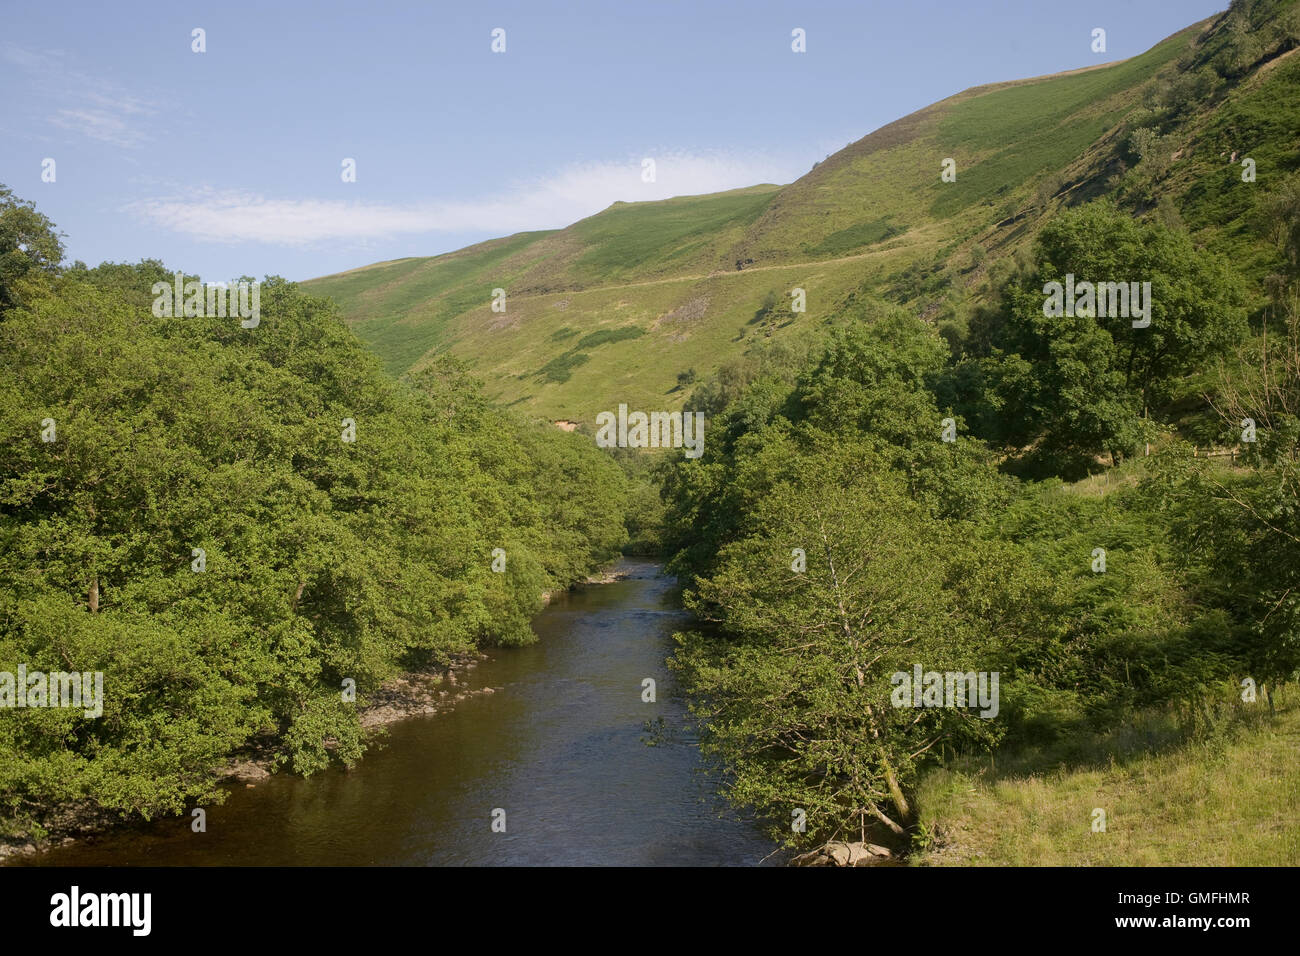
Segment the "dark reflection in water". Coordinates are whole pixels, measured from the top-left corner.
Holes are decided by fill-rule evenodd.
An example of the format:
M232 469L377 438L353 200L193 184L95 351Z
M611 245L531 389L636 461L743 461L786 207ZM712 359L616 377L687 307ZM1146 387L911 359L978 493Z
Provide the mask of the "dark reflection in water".
M370 752L352 771L332 770L305 780L279 774L249 790L238 784L224 805L207 809L207 833L191 833L189 816L119 832L14 862L54 865L755 865L774 849L751 825L724 814L692 740L681 731L684 705L676 696L664 660L671 650L671 633L689 620L671 598L672 581L650 562L624 561L625 580L560 597L533 622L540 641L529 648L494 651L468 678L468 686L503 689L461 700L453 711L394 724L384 749ZM675 731L651 747L644 722L660 717ZM642 680L656 679L658 703L642 703ZM491 832L492 809L506 810L507 833Z

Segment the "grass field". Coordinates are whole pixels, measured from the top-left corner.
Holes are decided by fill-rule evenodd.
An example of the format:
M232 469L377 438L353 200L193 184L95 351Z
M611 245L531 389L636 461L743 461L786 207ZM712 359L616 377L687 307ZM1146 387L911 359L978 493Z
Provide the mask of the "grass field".
M1004 754L935 771L923 780L918 796L922 828L930 842L912 861L915 865L1060 866L1300 866L1300 688L1290 684L1275 692L1276 714L1271 716L1262 696L1255 704L1234 703L1212 735L1188 736L1170 713L1150 714L1112 732L1072 742L1069 747ZM1105 810L1105 832L1093 832L1094 810Z

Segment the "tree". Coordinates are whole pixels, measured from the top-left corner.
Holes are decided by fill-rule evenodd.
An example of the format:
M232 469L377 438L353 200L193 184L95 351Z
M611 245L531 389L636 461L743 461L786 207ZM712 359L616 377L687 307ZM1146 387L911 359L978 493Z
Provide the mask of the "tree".
M1293 677L1300 668L1300 314L1292 308L1281 329L1265 329L1265 335L1242 350L1235 375L1221 368L1217 404L1230 440L1239 441L1251 426L1254 440L1241 445L1255 468L1243 474L1225 473L1208 461L1184 470L1170 487L1170 499L1183 504L1176 525L1202 573L1200 585L1206 601L1230 614L1241 635L1240 655L1250 675L1267 688Z
M864 832L869 821L902 835L914 816L909 793L919 761L940 742L991 736L992 725L967 709L894 707L892 675L922 664L925 670L986 671L989 660L944 584L951 537L906 493L902 477L888 470L868 446L847 443L789 461L786 478L756 501L752 533L723 547L715 573L699 580L688 605L722 627L722 636L682 635L675 660L693 694L693 712L703 721L703 747L725 763L732 777L731 796L736 802L757 808L772 824L772 834L790 839L790 811L803 808L809 820L808 838L831 839ZM806 569L793 570L791 554L796 547L806 552Z
M973 418L1001 421L991 437L1013 448L1038 443L1035 454L1057 473L1075 474L1085 469L1091 456L1107 451L1117 458L1131 451L1145 433L1139 420L1160 415L1179 395L1182 381L1234 347L1247 333L1240 281L1222 259L1196 249L1187 236L1158 223L1138 223L1107 202L1097 202L1061 214L1045 226L1035 247L1039 265L1033 273L1008 287L1004 297L1003 322L993 333L991 355L970 359L980 366L984 387L976 402L984 406ZM1069 274L1075 283L1150 283L1149 315L1135 328L1131 316L1099 316L1096 307L1073 314L1044 314L1047 283L1066 283Z
M53 224L47 217L36 211L33 203L16 199L11 189L0 183L0 317L22 299L22 287L26 282L43 275L50 276L56 272L63 257L63 246Z
M1261 219L1267 233L1277 246L1283 260L1284 274L1281 285L1287 285L1300 279L1300 175L1293 175L1276 190L1268 196L1261 206Z

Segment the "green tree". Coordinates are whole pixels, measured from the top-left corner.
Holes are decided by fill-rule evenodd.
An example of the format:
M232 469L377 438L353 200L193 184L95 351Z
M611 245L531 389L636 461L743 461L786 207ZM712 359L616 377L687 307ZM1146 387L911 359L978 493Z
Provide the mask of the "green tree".
M1145 434L1141 419L1160 416L1182 393L1184 379L1230 351L1247 333L1240 282L1222 259L1196 249L1187 236L1157 223L1138 223L1107 202L1097 202L1062 214L1044 227L1036 248L1039 267L1006 290L1002 324L994 333L988 358L971 357L980 368L977 404L983 406L971 417L991 427L987 437L1012 448L1035 446L1032 452L1054 472L1074 475L1085 469L1091 457L1107 451L1117 458L1132 451ZM1149 325L1134 327L1131 319L1090 314L1044 315L1047 283L1065 283L1068 274L1077 282L1150 282Z
M761 811L777 836L790 837L790 812L798 807L808 812L810 840L863 835L869 822L902 834L914 815L908 794L921 758L942 741L991 737L993 725L968 710L900 708L891 703L892 675L921 663L925 670L985 671L990 660L945 587L946 557L952 542L941 526L907 495L901 476L877 464L869 446L845 444L789 462L786 478L756 501L753 533L724 547L716 571L698 581L689 605L723 628L723 637L683 636L675 660L693 693L694 711L703 720L705 748L728 766L732 799ZM806 554L806 570L794 570L791 555L796 547Z
M0 317L20 301L24 284L43 275L48 276L55 273L63 257L63 246L53 224L47 217L36 211L34 203L17 199L11 190L0 183Z

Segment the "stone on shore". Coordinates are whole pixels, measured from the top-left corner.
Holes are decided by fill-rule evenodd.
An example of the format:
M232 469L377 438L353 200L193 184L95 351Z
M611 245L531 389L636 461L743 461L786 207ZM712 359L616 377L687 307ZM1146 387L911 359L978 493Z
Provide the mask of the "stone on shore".
M790 862L790 866L837 866L850 867L869 866L894 860L894 854L887 848L872 843L831 841L821 847L793 858Z

